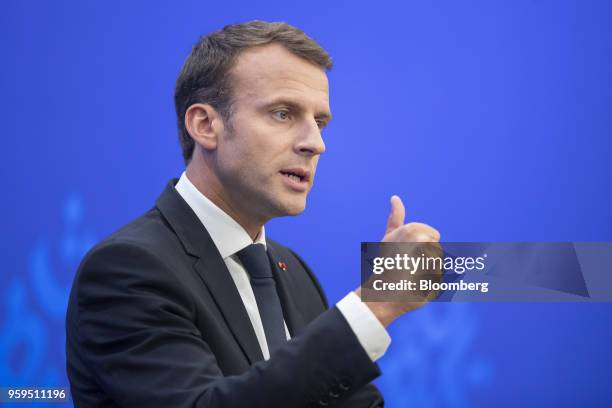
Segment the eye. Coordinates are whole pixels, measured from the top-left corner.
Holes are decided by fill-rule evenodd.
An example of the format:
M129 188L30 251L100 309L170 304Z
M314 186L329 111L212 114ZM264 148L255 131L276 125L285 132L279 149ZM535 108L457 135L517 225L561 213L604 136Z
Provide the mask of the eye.
M282 120L280 121L285 121L289 119L290 119L290 113L288 110L284 109L280 110L278 110L273 112L273 116L277 119Z
M326 126L326 122L322 120L317 120L316 122L317 124L319 129L322 130Z

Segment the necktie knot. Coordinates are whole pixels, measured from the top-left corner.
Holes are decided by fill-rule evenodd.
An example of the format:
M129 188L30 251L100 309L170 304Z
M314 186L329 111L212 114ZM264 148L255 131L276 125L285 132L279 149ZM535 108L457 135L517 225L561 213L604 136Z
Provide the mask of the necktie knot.
M272 278L272 271L270 263L265 247L261 244L252 244L239 251L237 254L240 260L252 279Z

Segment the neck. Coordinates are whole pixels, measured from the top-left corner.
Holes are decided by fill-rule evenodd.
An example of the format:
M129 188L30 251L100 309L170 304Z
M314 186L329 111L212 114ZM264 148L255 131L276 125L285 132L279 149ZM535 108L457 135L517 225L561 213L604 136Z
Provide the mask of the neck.
M222 184L216 175L213 169L209 168L204 160L198 160L199 163L195 163L193 159L188 165L186 169L186 174L189 180L201 193L238 223L247 233L254 242L266 221L249 215L243 211L228 197Z

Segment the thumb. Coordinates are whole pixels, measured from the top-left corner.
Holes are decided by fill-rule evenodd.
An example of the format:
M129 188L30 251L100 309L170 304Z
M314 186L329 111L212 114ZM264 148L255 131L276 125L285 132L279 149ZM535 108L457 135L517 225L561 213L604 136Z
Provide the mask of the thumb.
M391 196L391 210L388 219L385 235L390 232L404 225L405 213L405 208L401 199L396 195Z

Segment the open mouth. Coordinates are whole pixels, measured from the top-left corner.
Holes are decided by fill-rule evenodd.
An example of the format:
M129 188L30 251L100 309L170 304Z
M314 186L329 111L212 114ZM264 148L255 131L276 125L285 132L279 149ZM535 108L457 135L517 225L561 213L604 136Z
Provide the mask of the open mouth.
M294 181L300 183L309 181L309 172L306 171L298 168L294 168L296 169L289 169L281 170L280 173L285 176Z
M281 174L295 181L300 182L304 181L305 178L304 177L294 173L286 172L281 171Z
M291 167L280 170L280 174L285 177L286 184L290 189L296 192L303 193L307 192L310 185L311 175L310 171L309 171L304 168L300 167Z

